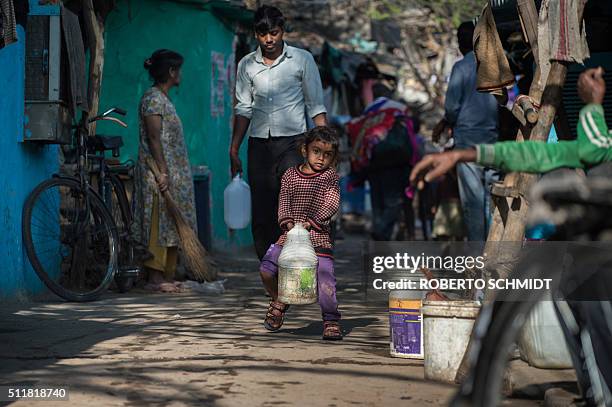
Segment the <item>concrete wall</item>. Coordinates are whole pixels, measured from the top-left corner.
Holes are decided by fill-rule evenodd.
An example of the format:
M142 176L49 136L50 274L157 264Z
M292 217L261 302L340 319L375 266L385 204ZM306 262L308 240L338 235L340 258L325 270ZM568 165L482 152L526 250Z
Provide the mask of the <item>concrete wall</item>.
M13 298L23 294L36 293L43 289L43 285L32 270L23 248L21 230L21 217L23 204L30 191L41 181L51 176L58 168L58 152L56 146L40 146L22 143L24 127L24 79L25 32L23 27L18 26L18 42L0 49L0 190L2 194L0 201L0 268L2 275L0 279L0 299Z
M114 134L123 136L125 145L122 159L136 158L138 142L138 103L142 94L152 84L142 63L156 49L165 48L177 51L185 57L181 87L172 91L171 96L183 124L191 165L207 165L211 172L213 246L217 248L232 246L243 246L251 244L250 228L229 235L223 220L223 191L230 180L228 152L231 133L232 92L230 82L226 80L221 89L223 95L221 101L223 112L215 117L211 113L211 77L212 73L211 52L219 53L223 59L223 65L232 72L234 33L211 13L193 6L157 0L145 0L132 3L131 20L126 2L119 2L117 8L108 16L105 28L105 64L100 107L120 106L128 111L127 122L129 126L126 130L105 122L98 127L98 134Z

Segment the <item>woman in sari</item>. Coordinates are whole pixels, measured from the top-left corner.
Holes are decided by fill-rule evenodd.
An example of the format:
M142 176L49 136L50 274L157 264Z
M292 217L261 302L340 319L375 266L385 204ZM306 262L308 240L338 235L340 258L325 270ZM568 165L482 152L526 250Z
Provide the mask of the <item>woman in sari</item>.
M195 202L192 176L181 121L169 96L169 89L180 85L183 56L171 50L157 50L143 63L153 82L153 86L146 91L140 100L139 111L139 120L140 136L138 160L135 179L135 219L133 228L134 236L143 246L147 247L152 257L144 263L149 282L147 288L157 291L173 292L178 291L179 284L174 281L178 255L179 237L173 219L167 212L161 192L168 190L177 203L181 211L192 227L196 230ZM147 158L153 158L162 174L157 181L147 164Z

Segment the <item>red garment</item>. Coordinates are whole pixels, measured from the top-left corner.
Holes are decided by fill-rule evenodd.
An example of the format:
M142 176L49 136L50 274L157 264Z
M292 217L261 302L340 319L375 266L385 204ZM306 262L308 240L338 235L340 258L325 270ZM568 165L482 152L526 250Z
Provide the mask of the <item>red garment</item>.
M419 161L418 150L418 144L416 140L416 134L414 134L412 121L402 110L393 108L384 108L386 109L377 110L370 112L358 118L351 120L347 125L348 133L353 149L351 159L352 169L357 172L367 169L374 147L383 140L394 125L396 117L401 116L405 117L407 132L406 136L409 137L413 147L413 153L410 161L412 166Z
M386 109L379 111L374 111L358 118L352 120L347 124L350 141L353 148L351 160L354 172L367 168L371 155L372 149L391 128L395 120L395 115L402 112L396 109Z
M306 174L299 170L299 167L291 167L283 174L279 199L278 221L283 233L277 242L278 245L283 245L286 240L287 228L287 223L309 222L311 226L309 234L314 248L321 248L332 249L330 235L330 224L332 216L338 211L340 200L340 195L338 182L339 178L333 167L319 173Z

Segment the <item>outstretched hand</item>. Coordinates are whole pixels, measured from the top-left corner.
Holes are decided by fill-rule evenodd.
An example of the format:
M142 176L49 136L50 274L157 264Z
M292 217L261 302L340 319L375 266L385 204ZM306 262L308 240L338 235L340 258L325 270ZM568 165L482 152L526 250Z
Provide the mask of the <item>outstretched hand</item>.
M410 182L417 185L420 190L425 186L423 182L430 182L442 176L452 169L459 160L459 156L453 151L427 155L417 163L411 172L410 177Z
M424 183L433 181L449 172L459 162L466 162L475 161L477 155L475 149L468 149L464 150L457 150L435 154L425 156L422 160L417 163L411 172L410 177L410 182L417 185L419 189L423 189Z

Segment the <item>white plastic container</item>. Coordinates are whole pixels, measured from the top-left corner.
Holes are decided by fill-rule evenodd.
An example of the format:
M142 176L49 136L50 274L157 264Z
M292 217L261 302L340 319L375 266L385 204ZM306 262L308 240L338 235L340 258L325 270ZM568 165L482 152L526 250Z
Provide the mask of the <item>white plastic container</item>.
M251 194L249 186L241 177L238 173L224 191L224 220L229 229L242 229L247 227L251 220Z
M559 369L572 368L572 362L562 329L554 308L554 304L552 300L538 302L529 315L519 335L518 341L518 345L522 359L534 367L549 369Z
M309 232L302 225L298 223L287 234L287 239L279 256L278 263L279 268L278 287L278 301L288 304L309 304L317 302L317 273L318 259L311 242Z
M475 321L480 309L480 303L476 301L466 301L462 300L450 301L439 301L425 300L423 304L422 312L423 316L424 356L424 368L425 378L440 381L453 383L468 344Z

